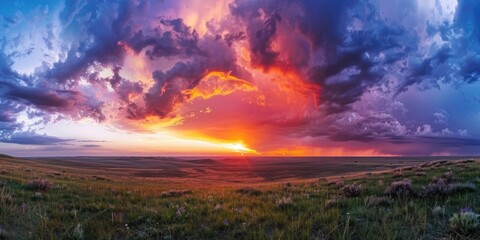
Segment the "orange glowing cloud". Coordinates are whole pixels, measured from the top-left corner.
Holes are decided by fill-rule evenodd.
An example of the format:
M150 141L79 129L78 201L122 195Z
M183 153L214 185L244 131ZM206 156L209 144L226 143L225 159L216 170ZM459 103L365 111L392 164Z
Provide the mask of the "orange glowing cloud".
M209 99L215 96L221 96L228 95L236 91L257 91L257 88L247 81L244 80L231 75L231 72L220 72L214 71L207 74L195 88L184 91L184 93L190 97L189 100L193 100L197 98Z
M257 150L266 144L266 142L280 140L282 134L295 127L304 124L309 115L315 112L317 102L316 97L318 91L316 87L303 81L300 74L278 68L271 68L268 72L258 69L251 69L254 79L252 83L239 79L226 73L213 72L203 79L199 85L191 91L192 96L189 102L179 107L177 114L183 117L181 123L168 127L187 137L206 141L223 143L227 145L242 141L251 150L244 153L264 153ZM264 152L270 154L274 152Z

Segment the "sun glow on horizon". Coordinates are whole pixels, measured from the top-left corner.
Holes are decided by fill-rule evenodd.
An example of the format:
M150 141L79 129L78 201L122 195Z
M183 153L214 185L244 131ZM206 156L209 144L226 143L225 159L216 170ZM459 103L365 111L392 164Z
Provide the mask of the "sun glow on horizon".
M254 150L247 147L244 144L240 143L228 143L222 145L228 149L232 150L235 152L236 152L243 154L241 155L250 153L257 154L258 154L257 151Z

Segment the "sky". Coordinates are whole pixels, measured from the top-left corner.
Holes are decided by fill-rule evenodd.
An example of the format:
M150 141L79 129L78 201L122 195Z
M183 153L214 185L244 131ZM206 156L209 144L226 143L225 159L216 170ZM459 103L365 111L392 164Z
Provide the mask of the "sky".
M245 155L261 156L355 156L479 155L480 149L480 0L290 0L164 0L98 1L76 0L60 1L0 1L0 152L17 156L74 156L87 155L144 156Z

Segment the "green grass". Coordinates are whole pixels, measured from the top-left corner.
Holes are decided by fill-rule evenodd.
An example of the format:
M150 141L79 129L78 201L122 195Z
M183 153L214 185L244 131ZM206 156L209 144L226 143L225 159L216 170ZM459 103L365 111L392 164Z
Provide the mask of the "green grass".
M411 178L415 192L420 193L423 187L430 183L434 176L440 176L450 169L454 174L456 182L472 182L480 185L480 164L476 162L462 163L458 162L423 167L426 176L416 176L416 169L403 170L400 178L392 172L376 173L344 178L345 184L361 184L362 194L357 197L346 198L339 195L339 186L328 183L328 179L314 179L288 183L262 184L251 186L215 186L204 187L186 183L176 183L149 181L138 179L121 179L97 178L77 174L73 171L52 171L43 166L5 157L1 158L0 185L0 239L438 239L442 238L479 239L478 231L466 236L455 234L449 228L449 219L463 207L467 206L480 213L480 190L455 192L446 196L423 196L419 194L410 196L385 196L384 191L393 181ZM37 178L46 179L54 184L48 191L38 191L29 186L30 181ZM390 200L385 204L373 205L368 199L377 196ZM437 206L445 209L441 214L431 211ZM329 199L338 199L337 204L325 205ZM292 201L278 202L285 197Z

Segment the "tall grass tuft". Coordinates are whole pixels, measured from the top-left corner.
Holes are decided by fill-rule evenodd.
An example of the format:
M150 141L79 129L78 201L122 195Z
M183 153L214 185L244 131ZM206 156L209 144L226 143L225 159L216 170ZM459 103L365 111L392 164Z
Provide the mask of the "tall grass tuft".
M164 197L178 197L190 194L192 194L192 191L188 190L170 190L168 191L162 192L161 196Z
M262 191L261 190L249 187L245 187L247 188L242 188L237 190L236 192L247 195L256 196L258 196L262 194Z
M388 197L368 196L370 197L366 197L364 201L366 206L371 207L386 207L391 206L394 202L392 198Z

